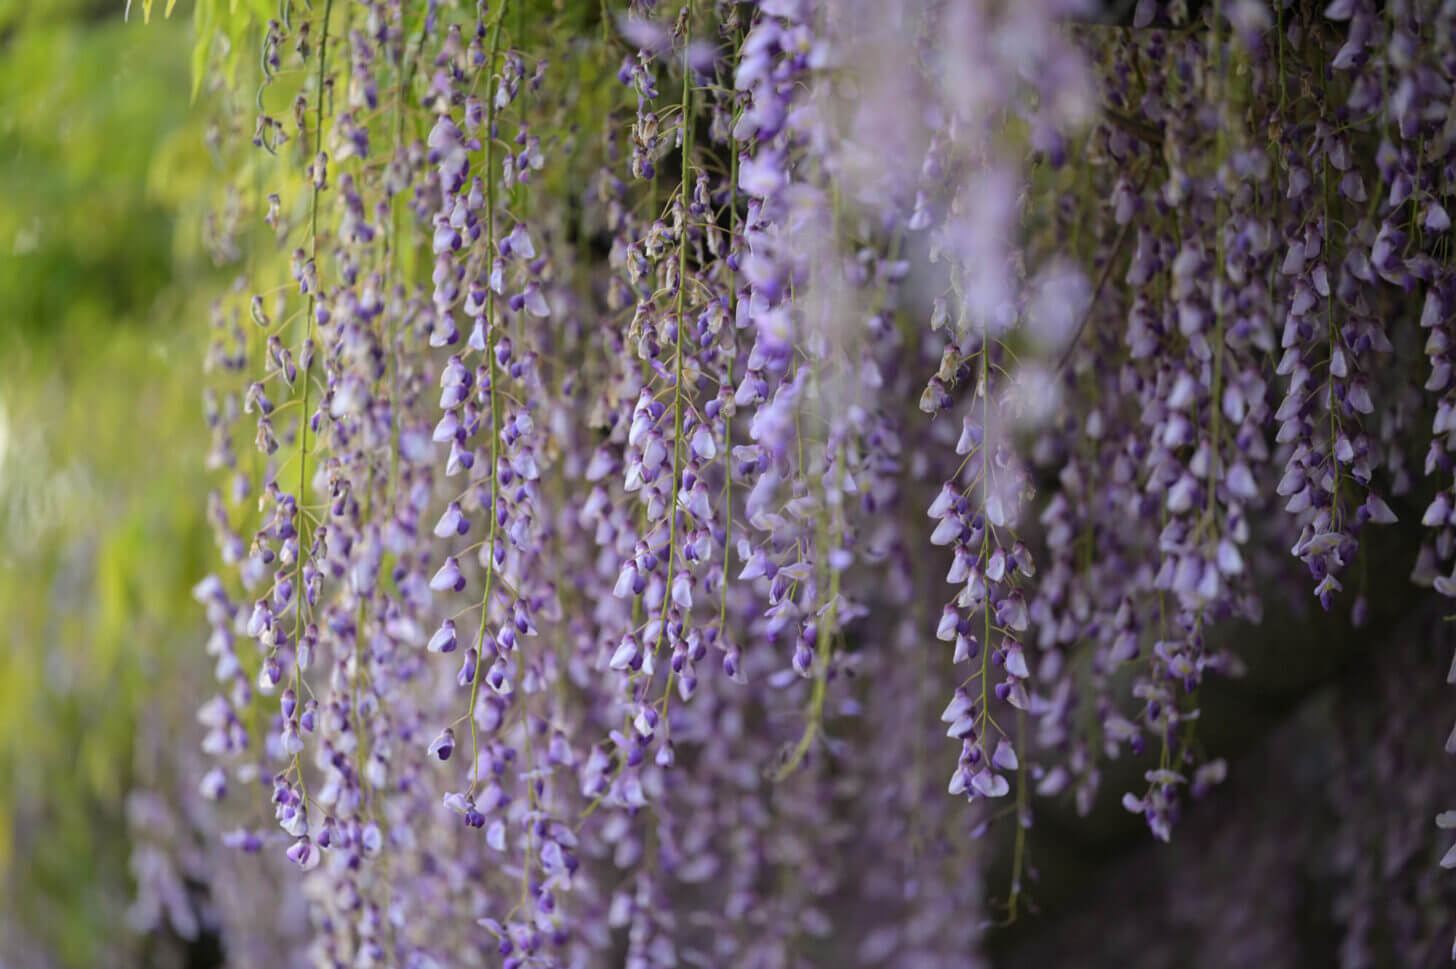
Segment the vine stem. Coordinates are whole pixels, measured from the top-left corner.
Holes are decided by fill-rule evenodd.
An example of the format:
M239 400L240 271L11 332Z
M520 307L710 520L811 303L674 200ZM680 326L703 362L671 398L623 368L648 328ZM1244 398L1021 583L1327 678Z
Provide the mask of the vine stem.
M783 780L799 767L822 728L824 706L827 694L827 683L833 662L840 586L840 571L829 565L828 596L821 623L817 626L814 659L814 678L806 724L798 741L785 761L772 775L775 781ZM833 529L828 519L834 517L834 509L830 508L818 519L817 542L827 559ZM830 237L836 245L841 235L840 231L842 198L837 188L833 194L833 215ZM811 399L821 399L818 388L818 361L810 367ZM824 449L825 475L828 473L833 435L832 430L825 434ZM805 467L802 438L796 413L795 421L800 467ZM843 486L843 455L836 463L838 488Z
M490 376L491 442L491 495L485 588L481 598L481 614L479 627L475 641L476 663L472 679L468 714L470 724L472 747L471 780L469 794L472 798L478 784L479 745L477 724L474 714L483 664L481 652L489 614L489 600L496 571L494 556L497 536L499 489L499 448L501 425L497 389L499 374L495 350L499 333L495 323L494 289L486 286L486 315L491 327L486 353ZM486 185L486 252L492 251L495 244L495 211L494 138L486 138L484 146L484 170ZM485 70L493 72L499 52L501 31L505 10L504 4L498 13L492 30L490 50ZM496 106L494 93L489 94L487 113L487 133L494 129Z
M1095 309L1096 302L1110 278L1111 272L1125 244L1133 223L1131 219L1121 226L1113 243L1113 247L1093 286L1089 302L1067 346L1057 364L1054 373L1059 376L1068 365L1075 350Z
M312 339L316 292L311 288L305 322L305 339L303 350L307 357L303 375L302 412L300 416L299 483L295 500L301 502L307 483L307 454L310 378L312 355L307 348ZM306 553L302 527L298 531L298 549L294 574L295 618L293 641L295 662L293 687L296 695L303 680L300 645L303 628L303 604L307 594L302 583L302 571ZM317 85L315 164L323 146L323 127L328 36L333 0L326 0L320 45ZM318 226L320 191L317 176L313 181L310 234L311 260L317 280ZM306 816L308 811L308 796L300 757L296 753L293 760Z
M726 605L730 556L732 552L732 521L733 517L732 496L732 411L724 417L724 478L723 501L725 517L725 529L723 569L720 585L718 632L721 641L725 641ZM736 242L737 228L738 141L730 136L729 209L729 229L728 246L731 251ZM727 369L727 376L731 383L737 355L736 326L730 323L731 354ZM730 294L730 320L736 320L737 288L732 286ZM735 112L735 127L739 116ZM740 46L741 38L734 38Z
M1226 162L1228 153L1225 126L1220 122L1216 135L1214 184L1215 198L1214 242L1215 246L1215 263L1210 291L1215 318L1214 355L1210 408L1211 439L1212 443L1209 464L1208 492L1205 516L1213 525L1220 460L1220 440L1222 432L1222 376L1225 345L1225 322L1220 300L1221 277L1225 270L1225 256L1223 242L1224 194L1219 181L1219 170ZM1215 0L1210 42L1216 50L1214 83L1217 98L1222 98L1225 78L1224 61L1224 46L1220 36L1221 0Z
M1025 762L1020 762L1017 771L1016 810L1016 831L1013 855L1012 882L1009 894L1006 924L1012 924L1017 920L1019 903L1022 892L1022 879L1025 868L1027 848L1027 827L1029 820L1029 793ZM1026 731L1026 710L1017 709L1017 745L1024 755L1027 749L1025 737Z
M428 21L427 17L422 20L412 56L407 41L400 54L404 59L400 66L400 77L396 87L395 112L394 152L396 157L403 142L405 97L415 74L419 55L424 43ZM399 471L397 457L399 450L400 422L394 407L391 407L391 460L387 504L392 508L397 492ZM398 203L391 197L391 217L388 254L389 260L386 266L386 281L392 277L395 263L399 259L400 239L403 231L400 223ZM390 380L393 392L390 400L396 397L399 364L397 335L391 331L389 353Z
M982 508L984 514L987 496L991 494L994 482L989 459L989 450L992 438L991 421L992 407L989 386L989 356L990 334L983 329L980 353L981 373L978 389L983 401L982 437L979 447L982 464L981 477L983 493ZM989 676L989 659L991 651L991 591L987 582L986 600L982 607L983 617L983 637L980 653L980 722L976 734L983 739L986 733L986 723L990 718L989 698L987 692ZM989 519L983 522L981 552L981 562L988 562L990 558L991 529ZM1090 316L1091 307L1083 321Z
M677 279L674 378L674 405L673 477L669 498L669 537L666 578L666 594L662 610L661 624L653 650L654 660L659 654L666 635L676 560L676 540L678 509L677 491L681 486L681 469L683 422L683 337L686 308L686 283L688 198L691 167L692 129L690 122L691 76L688 51L691 40L691 2L685 7L683 39L682 132L682 168L679 192L679 226ZM670 663L661 706L660 715L666 732L666 712L674 679L674 671Z

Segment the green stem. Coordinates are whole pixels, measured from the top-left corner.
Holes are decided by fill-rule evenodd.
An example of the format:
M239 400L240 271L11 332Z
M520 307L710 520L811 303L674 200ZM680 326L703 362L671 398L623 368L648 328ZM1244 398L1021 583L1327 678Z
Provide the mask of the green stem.
M1019 763L1017 774L1016 813L1016 825L1011 886L1009 894L1006 923L1016 922L1022 885L1022 877L1026 860L1027 814L1029 807L1029 790L1025 761ZM1026 734L1026 711L1017 709L1017 748L1024 753L1027 749Z
M720 584L720 597L718 621L719 638L723 639L726 616L726 601L728 582L728 569L732 546L732 521L733 517L732 500L732 414L730 408L724 419L724 491L723 504L725 516L725 531L723 572ZM736 139L730 139L729 250L733 248L737 226L736 203L737 199L736 188L738 173L738 144ZM726 372L727 379L731 383L736 362L736 324L737 286L730 286L730 311L728 323L731 353Z
M399 79L396 87L395 108L394 152L396 156L403 141L406 94L412 83L419 55L425 41L427 18L423 18L415 43L412 56L407 45L403 53L404 61L400 66ZM392 198L388 253L389 261L386 267L386 283L392 277L395 264L399 259L400 239L403 231L400 222L400 206L397 199ZM398 485L398 462L400 422L396 407L391 406L391 464L387 505L392 508ZM391 384L397 392L398 352L396 334L390 332L389 361ZM398 393L392 393L391 400L398 401Z
M677 553L676 546L677 492L681 485L681 470L683 422L684 346L684 325L686 309L687 246L692 140L690 105L692 89L688 50L691 38L691 4L684 15L683 57L681 177L679 191L679 216L680 220L678 245L674 377L674 398L673 477L668 497L669 543L667 554L666 588L659 631L653 650L654 661L660 652L666 634ZM670 665L661 705L661 719L666 730L666 712L674 679L674 672Z
M297 704L304 703L299 687L303 682L300 647L303 624L303 605L307 595L302 582L302 570L307 553L303 525L302 504L307 482L307 448L310 377L312 358L311 353L302 374L303 384L302 411L300 418L299 482L296 497L299 510L298 546L294 576L295 618L293 641L295 662L293 684ZM333 0L326 0L319 54L317 85L315 160L322 150L328 34ZM315 176L311 210L311 258L317 280L318 224L320 190ZM305 321L305 349L312 338L316 293L310 290ZM300 757L296 754L293 761L306 814L308 807L307 789Z
M482 647L489 613L489 600L496 571L494 555L497 535L499 488L498 464L501 430L500 409L498 397L499 370L495 351L499 332L495 319L494 289L486 286L486 317L490 326L488 345L485 352L490 374L490 399L491 421L490 459L491 499L488 511L489 529L486 553L486 580L481 600L479 628L475 640L476 664L472 679L468 714L470 725L472 749L470 796L474 794L478 784L479 743L477 723L474 715L483 665ZM485 246L488 255L495 247L495 226L496 176L494 172L494 139L486 138L484 146L485 156L483 170L486 185ZM493 72L499 50L501 29L505 10L503 5L496 18L491 35L491 47L484 70ZM493 130L495 117L495 96L488 90L487 131Z

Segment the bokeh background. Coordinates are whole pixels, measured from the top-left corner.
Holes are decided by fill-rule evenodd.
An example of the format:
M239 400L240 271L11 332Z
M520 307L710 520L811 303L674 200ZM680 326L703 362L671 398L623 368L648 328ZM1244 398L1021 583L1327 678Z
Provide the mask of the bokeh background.
M199 398L200 339L208 294L227 282L202 241L204 189L215 162L209 153L205 104L191 98L191 18L123 20L122 0L0 0L0 966L142 964L141 940L123 933L132 896L127 794L166 766L156 743L137 744L142 712L186 701L167 686L201 657L201 618L188 594L212 551L202 517L208 480Z

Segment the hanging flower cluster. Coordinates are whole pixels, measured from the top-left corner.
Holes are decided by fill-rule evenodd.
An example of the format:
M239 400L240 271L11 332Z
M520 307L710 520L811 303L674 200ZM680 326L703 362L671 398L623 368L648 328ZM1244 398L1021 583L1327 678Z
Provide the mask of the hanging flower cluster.
M1185 805L1225 775L1198 740L1201 684L1242 670L1226 631L1263 614L1265 582L1300 565L1319 606L1366 616L1361 547L1403 507L1428 530L1412 579L1456 597L1455 285L1449 268L1454 14L1432 0L1305 6L1229 0L1198 12L1143 0L1131 29L1067 25L1095 13L1074 2L794 0L528 4L523 0L285 0L261 30L261 92L232 122L244 145L237 191L257 217L241 284L215 308L206 409L221 486L208 505L223 568L199 584L218 689L198 709L212 766L199 789L233 816L228 845L284 855L301 869L315 964L428 966L973 965L982 914L1014 919L1033 872L1035 802L1066 796L1088 813L1112 760L1135 759L1137 784L1110 793L1166 841ZM982 884L1003 827L1012 857L1010 890Z

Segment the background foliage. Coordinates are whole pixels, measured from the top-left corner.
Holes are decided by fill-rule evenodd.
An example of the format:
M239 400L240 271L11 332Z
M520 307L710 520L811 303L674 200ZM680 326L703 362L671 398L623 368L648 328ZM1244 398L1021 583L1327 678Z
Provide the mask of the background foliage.
M129 896L124 796L138 767L131 750L139 711L157 703L161 685L194 648L200 622L187 594L208 553L201 517L204 472L193 370L200 328L185 323L204 309L195 295L222 279L199 244L198 200L211 168L202 113L189 109L189 26L184 22L123 23L121 5L111 0L0 1L0 624L0 922L0 963L88 966L125 963L131 941L118 932Z

